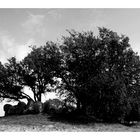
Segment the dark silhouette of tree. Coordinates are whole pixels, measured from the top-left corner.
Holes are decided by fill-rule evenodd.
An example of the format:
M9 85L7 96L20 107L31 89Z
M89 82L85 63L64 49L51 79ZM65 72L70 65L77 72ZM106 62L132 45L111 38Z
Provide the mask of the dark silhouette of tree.
M92 75L97 75L100 69L102 59L100 55L98 57L98 54L100 50L100 40L94 36L92 32L86 32L80 33L73 31L68 33L70 33L70 37L66 37L62 38L64 39L63 45L61 46L62 52L63 50L65 64L64 68L60 76L61 76L62 79L64 84L64 89L68 91L65 91L61 90L61 93L66 93L69 98L71 97L76 98L77 103L77 107L78 109L86 107L85 106L87 96L84 90L84 84L88 82ZM86 99L85 97L86 95Z
M51 42L47 42L45 46L37 47L32 47L32 49L31 53L28 54L21 63L20 77L21 75L23 82L23 84L26 86L31 87L29 88L33 91L34 97L34 101L41 101L41 96L49 90L51 86L53 86L55 83L54 77L58 76L57 75L56 71L58 71L60 67L61 63L61 59L60 50L55 43Z
M129 114L132 108L131 104L135 99L139 103L138 97L139 99L139 73L140 63L138 55L133 51L129 44L129 38L123 35L119 36L117 33L112 31L105 28L99 28L99 36L95 36L92 32L84 32L80 33L75 31L69 31L70 36L63 38L63 43L61 47L64 55L65 64L66 64L61 75L64 84L63 85L64 90L61 90L61 94L65 93L69 97L75 98L77 102L77 108L81 109L85 112L91 112L95 115L101 118L108 120L111 118L116 119L124 118L126 114Z
M17 58L14 57L10 58L6 64L2 65L2 63L0 63L0 98L2 99L9 98L7 99L12 99L18 101L21 99L31 99L30 96L29 96L25 93L24 93L22 89L23 89L23 85L22 87L18 73L19 69L18 68L18 62L17 64L16 59Z

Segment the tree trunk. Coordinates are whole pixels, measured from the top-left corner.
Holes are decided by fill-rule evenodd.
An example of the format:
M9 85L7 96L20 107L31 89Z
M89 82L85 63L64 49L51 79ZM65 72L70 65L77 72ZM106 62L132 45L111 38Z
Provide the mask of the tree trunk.
M86 111L86 105L84 104L82 104L82 106L81 110L83 114L84 114L88 113Z
M38 101L42 102L41 101L41 93L38 93Z
M81 109L81 105L79 100L77 98L77 110L80 110Z

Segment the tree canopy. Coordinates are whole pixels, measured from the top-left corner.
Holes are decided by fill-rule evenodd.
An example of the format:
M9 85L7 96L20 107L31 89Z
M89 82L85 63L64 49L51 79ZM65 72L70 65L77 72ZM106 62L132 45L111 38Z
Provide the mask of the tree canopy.
M73 31L69 32L70 36L64 38L62 48L65 58L66 67L63 73L62 79L65 84L65 88L69 92L65 92L71 97L73 96L76 99L78 108L82 108L86 112L91 112L101 118L106 117L103 119L118 118L130 112L129 111L132 106L130 104L136 100L139 102L138 97L139 99L139 71L140 65L139 56L134 52L130 46L129 42L129 38L123 35L119 36L117 33L105 28L99 28L99 36L95 36L92 32L83 32L81 33Z
M7 63L3 65L0 62L0 98L8 98L18 100L25 98L30 99L32 98L26 93L24 93L23 89L26 85L32 90L34 97L32 100L37 101L41 101L41 96L51 89L53 85L56 89L56 90L61 96L64 95L67 101L72 102L76 104L77 110L80 110L86 114L95 116L102 119L107 120L117 120L126 118L126 116L130 116L130 114L140 114L139 110L140 106L140 60L138 54L134 52L129 43L129 38L124 35L120 35L106 28L99 28L99 34L97 37L92 31L86 32L67 31L70 35L62 38L62 43L60 44L52 42L48 42L43 46L38 47L34 46L29 54L21 61L17 62L15 57L10 58Z
M41 95L48 91L51 85L52 87L55 83L56 82L52 79L57 76L56 73L59 69L61 64L61 56L60 51L56 44L52 42L47 42L45 46L42 46L38 48L37 47L33 47L31 53L28 54L20 64L20 67L21 69L19 74L23 82L22 84L29 87L32 91L34 95L34 101L41 101Z

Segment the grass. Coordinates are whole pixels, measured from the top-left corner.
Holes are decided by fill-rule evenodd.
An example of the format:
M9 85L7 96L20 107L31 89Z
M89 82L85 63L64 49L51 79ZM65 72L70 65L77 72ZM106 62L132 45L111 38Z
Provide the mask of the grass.
M38 115L27 115L15 116L1 117L0 120L0 131L5 131L10 132L12 131L17 132L21 131L22 132L26 131L30 132L35 131L35 132L44 131L57 131L78 132L94 132L98 131L109 132L115 131L113 132L129 132L140 131L140 123L135 124L137 125L131 126L131 127L120 124L116 124L91 122L83 121L85 122L77 121L71 121L73 120L68 121L61 119L59 121L59 118L51 118L51 117L47 115L40 114Z

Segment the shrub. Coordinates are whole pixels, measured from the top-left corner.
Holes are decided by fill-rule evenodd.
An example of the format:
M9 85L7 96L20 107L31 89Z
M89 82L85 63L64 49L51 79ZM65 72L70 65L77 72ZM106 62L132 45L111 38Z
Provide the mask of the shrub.
M64 103L58 99L51 99L53 100L50 99L48 100L44 103L44 113L53 114L58 114L62 112L64 108Z
M48 100L44 103L44 113L53 114L58 114L56 115L60 114L58 115L63 114L61 115L67 114L75 110L75 107L72 106L68 104L65 104L65 102L58 99L56 99L50 100L52 99Z

